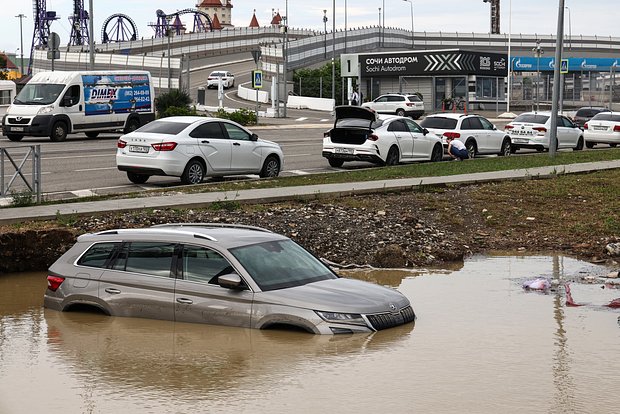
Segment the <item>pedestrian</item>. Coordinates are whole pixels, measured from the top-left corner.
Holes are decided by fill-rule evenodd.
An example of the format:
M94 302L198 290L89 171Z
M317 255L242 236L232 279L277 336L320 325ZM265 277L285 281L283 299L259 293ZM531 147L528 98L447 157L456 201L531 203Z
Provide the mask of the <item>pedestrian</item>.
M463 143L463 142L450 136L445 138L448 143L448 154L455 160L461 161L469 158L469 155L467 149Z
M359 101L359 96L356 90L354 90L351 96L351 105L356 106L358 105Z

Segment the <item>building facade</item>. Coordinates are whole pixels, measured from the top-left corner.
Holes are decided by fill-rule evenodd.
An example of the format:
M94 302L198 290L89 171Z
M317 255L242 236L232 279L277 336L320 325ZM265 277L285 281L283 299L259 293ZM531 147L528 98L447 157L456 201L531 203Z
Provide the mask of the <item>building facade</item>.
M217 15L217 18L222 27L232 27L232 12L233 6L231 0L204 0L196 5L197 9L208 14L213 21L215 15Z

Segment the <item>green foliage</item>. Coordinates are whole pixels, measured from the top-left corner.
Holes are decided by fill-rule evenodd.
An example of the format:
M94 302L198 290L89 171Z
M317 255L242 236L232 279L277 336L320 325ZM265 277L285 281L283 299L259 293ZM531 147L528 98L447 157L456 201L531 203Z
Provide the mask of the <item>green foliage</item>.
M218 211L232 211L239 210L241 207L240 203L236 201L225 200L223 201L217 201L210 204L208 208L211 210Z
M239 109L231 113L229 113L224 110L220 108L213 116L224 119L228 119L238 123L242 125L257 125L257 120L255 112L244 108Z
M295 94L310 97L321 97L321 77L322 79L322 98L332 98L332 65L329 63L317 69L304 69L296 70L293 75L293 85ZM343 80L341 76L340 60L336 60L335 65L335 95L336 105L342 105L342 96ZM301 81L301 91L300 88L300 79Z
M155 100L155 105L157 113L161 115L165 113L169 107L187 108L191 104L192 100L188 92L184 90L175 89L170 91L166 93L160 94Z
M66 215L62 215L57 209L56 216L56 220L58 224L63 226L66 227L72 227L77 221L77 216L72 214Z
M198 116L195 107L187 108L189 107L183 107L171 106L164 111L159 114L159 118L162 118L174 116L186 116L190 115L193 116Z
M20 191L16 192L12 191L10 195L12 199L11 204L16 207L24 207L34 205L33 194L31 191L24 190L26 191Z

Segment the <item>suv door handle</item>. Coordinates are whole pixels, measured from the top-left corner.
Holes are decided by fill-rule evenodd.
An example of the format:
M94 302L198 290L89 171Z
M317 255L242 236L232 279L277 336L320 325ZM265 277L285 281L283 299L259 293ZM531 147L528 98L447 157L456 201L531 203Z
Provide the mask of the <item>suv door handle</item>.
M208 140L202 140L201 143L205 144L209 144L211 142Z
M106 287L105 292L112 294L119 294L122 292L118 289L112 288L107 288Z
M191 299L183 298L177 298L177 302L183 304L193 304L193 301Z
M241 144L237 142L234 142L233 145L236 146L240 146Z

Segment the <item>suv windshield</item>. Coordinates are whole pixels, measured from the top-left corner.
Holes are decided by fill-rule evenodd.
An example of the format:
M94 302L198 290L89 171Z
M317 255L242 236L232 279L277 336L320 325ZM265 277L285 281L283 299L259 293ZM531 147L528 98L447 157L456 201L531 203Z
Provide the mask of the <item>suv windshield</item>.
M62 84L36 84L28 83L17 96L13 102L17 104L34 105L46 105L54 103L64 89L66 85Z
M546 123L550 116L546 115L534 114L522 114L515 118L513 122L529 123L544 124Z
M428 129L455 129L457 125L457 119L452 118L429 116L419 123L421 126Z
M318 281L330 279L337 279L337 277L330 269L314 256L291 240L282 240L261 243L229 249L230 251L241 264L250 274L261 290L267 291L299 286Z
M597 114L601 112L607 111L606 109L588 108L581 108L583 109L579 109L576 113L575 116L582 117L592 117Z

